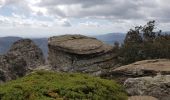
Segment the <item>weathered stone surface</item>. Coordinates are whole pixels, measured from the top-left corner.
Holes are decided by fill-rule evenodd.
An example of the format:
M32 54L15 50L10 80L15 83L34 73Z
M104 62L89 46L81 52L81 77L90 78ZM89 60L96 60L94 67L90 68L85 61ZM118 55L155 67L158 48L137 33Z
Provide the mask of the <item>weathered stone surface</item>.
M116 54L113 53L113 47L105 44L102 42L94 38L84 36L80 35L62 35L64 36L53 37L49 38L48 44L49 50L49 55L48 60L53 69L58 71L75 72L81 72L94 74L98 75L100 74L107 69L113 67L115 64L115 59L113 58L117 57Z
M2 83L2 82L10 80L15 79L18 77L21 77L25 75L26 73L26 63L23 58L18 57L17 55L13 54L10 54L12 53L6 55L0 56L0 83Z
M119 67L113 70L111 70L109 74L120 79L122 81L126 80L128 78L142 77L145 76L154 76L158 74L166 75L170 74L170 60L166 59L157 59L153 60L146 60L140 61L127 65Z
M30 72L31 72L31 70L35 69L39 66L44 64L45 61L41 50L30 40L28 39L23 39L14 43L10 49L6 54L0 56L0 83L10 80L15 79L18 77L22 77L23 76Z
M125 81L124 85L128 94L133 96L134 95L146 95L155 97L159 99L160 100L169 100L170 96L170 75L158 75L154 77L146 77L134 78L130 78Z
M157 100L159 99L149 96L132 96L127 99L129 100Z
M33 69L41 65L44 65L45 60L41 49L31 40L29 39L23 39L16 41L11 47L8 53L6 54L11 53L12 53L20 57L21 58L23 58L26 62L27 66L29 69Z

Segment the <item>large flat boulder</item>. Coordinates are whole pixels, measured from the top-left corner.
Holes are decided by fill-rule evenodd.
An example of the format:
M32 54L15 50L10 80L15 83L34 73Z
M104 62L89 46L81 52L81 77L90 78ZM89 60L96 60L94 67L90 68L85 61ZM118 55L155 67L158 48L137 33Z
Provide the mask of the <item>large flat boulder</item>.
M51 46L55 47L56 49L64 51L69 53L80 54L80 55L83 54L90 54L103 52L107 52L113 49L112 48L112 47L108 45L107 45L100 41L94 38L88 37L81 35L65 35L61 36L58 36L49 38L48 45Z
M49 38L48 43L49 51L49 55L48 59L49 63L53 69L58 71L75 72L80 72L96 74L101 74L102 72L103 71L114 66L116 62L115 61L115 57L116 59L117 55L113 53L113 47L102 42L94 38L89 37L81 35L65 35L61 36L57 36Z
M135 75L133 76L138 75L142 75L146 74L143 72L146 71L147 73L147 71L155 73L167 74L170 73L170 60L168 59L156 59L152 60L145 60L136 62L132 64L127 65L119 67L119 68L113 70L113 71L118 72L124 72L130 75Z
M168 59L156 59L154 60L146 60L140 61L127 65L119 67L110 71L109 75L114 76L112 77L116 77L120 79L120 81L123 81L127 79L128 78L142 77L145 76L154 76L158 74L166 75L170 74L170 60Z
M140 96L145 95L152 96L158 98L160 100L169 100L170 98L170 75L158 75L154 77L144 77L134 78L130 78L125 81L124 85L128 94L133 96L136 95Z

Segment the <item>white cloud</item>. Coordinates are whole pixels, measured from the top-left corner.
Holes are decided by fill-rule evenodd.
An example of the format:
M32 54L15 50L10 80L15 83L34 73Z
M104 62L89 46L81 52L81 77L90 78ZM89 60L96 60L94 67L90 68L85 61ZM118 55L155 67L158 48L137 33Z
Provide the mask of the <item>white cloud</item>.
M100 27L100 24L96 22L92 22L88 21L88 22L81 23L78 25L89 27Z
M54 22L54 26L57 25L59 26L70 27L71 25L70 21L68 19L64 18L65 19L56 19Z
M0 0L0 7L1 7L5 4L5 0Z
M145 19L154 18L159 20L164 18L168 20L169 21L168 19L170 16L169 12L170 10L169 4L170 2L169 0L0 0L0 5L3 6L9 6L14 9L15 7L15 12L16 12L27 15L31 15L31 14L39 16L51 16L59 18L96 18L115 19L129 20L134 19Z
M55 20L55 22L47 21L42 21L30 18L29 20L29 18L25 18L25 16L20 16L14 13L13 12L13 16L12 17L8 17L0 16L0 27L7 27L5 26L12 27L30 27L34 28L39 27L45 27L43 28L48 27L54 27L52 26L61 27L59 26L67 27L71 26L71 25L68 20L68 19Z

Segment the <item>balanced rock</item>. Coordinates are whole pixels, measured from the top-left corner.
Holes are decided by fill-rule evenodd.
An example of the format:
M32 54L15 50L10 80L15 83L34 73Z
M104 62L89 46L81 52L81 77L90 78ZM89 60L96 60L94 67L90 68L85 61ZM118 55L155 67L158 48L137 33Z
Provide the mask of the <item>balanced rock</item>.
M170 98L170 75L158 75L154 77L146 77L134 78L130 78L125 81L124 85L128 94L133 96L134 95L146 95L155 97L159 99L160 100L169 100ZM148 100L150 100L149 98Z
M102 73L102 71L106 70L114 66L115 64L115 60L116 54L113 53L113 47L106 44L94 38L84 36L80 35L64 35L62 36L58 36L49 38L48 43L49 51L49 55L48 60L53 69L58 71L75 72L80 72L89 73L93 74L98 75Z

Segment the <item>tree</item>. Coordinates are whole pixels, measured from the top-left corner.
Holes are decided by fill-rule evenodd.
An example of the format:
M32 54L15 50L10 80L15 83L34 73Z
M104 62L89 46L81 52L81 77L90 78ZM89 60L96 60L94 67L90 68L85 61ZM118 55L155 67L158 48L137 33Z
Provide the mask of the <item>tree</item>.
M120 46L119 42L115 41L114 44L114 49L118 50L120 47Z
M151 21L149 21L146 25L142 26L144 27L142 28L144 41L153 41L154 40L156 36L156 32L153 32L153 31L155 28L155 20Z
M162 32L161 30L157 32L155 30L154 32L155 26L155 21L153 20L154 21L149 21L146 25L142 26L137 26L133 29L130 29L127 34L125 38L124 42L120 48L119 50L120 52L119 58L121 58L119 62L121 62L121 64L127 64L132 63L136 61L148 59L154 59L163 58L170 59L170 35L168 34L162 34Z
M141 31L142 27L140 26L136 26L135 29L130 29L127 34L125 38L124 43L126 45L128 45L131 44L129 45L134 44L139 44L143 42L140 31Z

